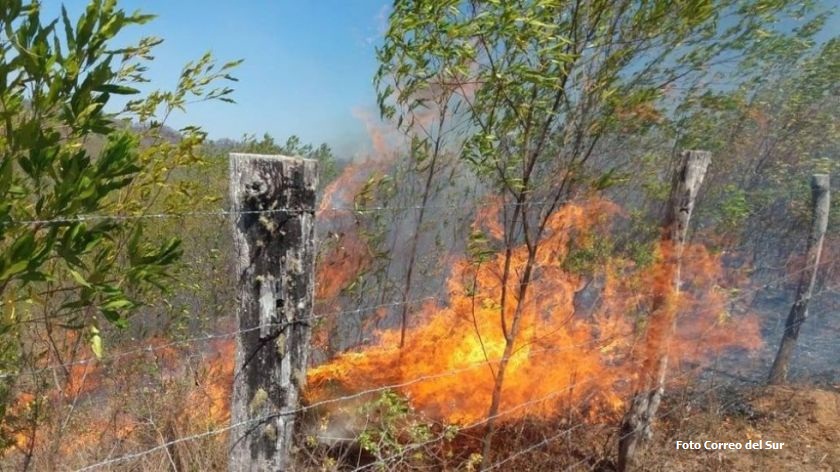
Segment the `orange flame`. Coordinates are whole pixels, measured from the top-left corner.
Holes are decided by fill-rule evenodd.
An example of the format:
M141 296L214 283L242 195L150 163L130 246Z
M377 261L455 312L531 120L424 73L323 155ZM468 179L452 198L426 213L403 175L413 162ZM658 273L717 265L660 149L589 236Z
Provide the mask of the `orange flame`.
M622 409L630 380L639 373L631 367L634 349L634 318L654 296L669 296L664 287L671 277L664 246L660 248L657 264L650 270L634 271L631 262L617 258L608 260L601 282L601 302L590 316L576 314L575 295L582 290L585 278L566 269L572 235L585 245L598 237L593 231L619 210L615 205L599 198L582 203L566 205L549 218L546 233L535 256L534 276L522 305L521 327L515 339L512 357L506 368L499 411L501 421L556 414L572 405L587 410L590 415L615 415ZM412 319L423 320L409 330L405 347L398 350L399 332L395 330L380 331L375 345L339 356L309 372L309 400L316 401L342 392L353 392L397 384L413 405L427 414L453 423L469 424L486 418L500 359L507 344L500 317L504 311L508 327L519 300L509 295L502 310L500 297L505 256L500 252L481 264L462 258L455 263L448 281L449 305L426 304ZM726 347L755 347L760 341L755 321L739 326L739 337L730 336L722 318L725 298L714 286L721 275L720 262L699 245L686 248L684 274L691 279L680 298L665 305L674 313L689 313L669 347L677 360L697 360ZM513 249L511 256L512 275L524 272L529 252L524 245ZM507 280L507 294L516 294L520 282L517 274ZM642 352L659 349L654 334L641 348ZM716 342L697 347L699 335L707 335ZM499 236L499 226L490 220L490 235Z

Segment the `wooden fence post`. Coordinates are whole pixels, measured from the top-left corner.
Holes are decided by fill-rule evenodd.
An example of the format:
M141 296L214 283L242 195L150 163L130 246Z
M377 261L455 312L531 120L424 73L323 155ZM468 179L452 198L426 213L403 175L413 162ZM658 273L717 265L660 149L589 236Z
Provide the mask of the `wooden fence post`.
M673 294L657 294L653 301L650 325L656 324L659 329L649 329L644 340L649 344L651 357L644 359L644 367L633 398L621 425L619 441L618 471L627 470L633 465L637 444L651 435L651 425L663 397L669 357L668 346L675 331L677 315L675 309L679 295L681 279L682 256L688 233L688 229L696 198L711 160L711 153L707 151L684 151L681 156L681 162L673 181L667 210L663 225L662 246L669 246L667 258L665 262Z
M317 179L317 161L292 157L230 153L230 191L236 263L238 336L236 345L231 417L229 471L280 471L289 469L294 422L300 392L304 385L310 343L314 279L314 214Z
M824 237L827 229L830 206L830 182L828 174L814 174L811 181L813 214L811 231L807 245L807 255L804 268L798 284L794 303L788 316L779 349L773 364L769 377L769 384L781 384L786 382L789 368L789 363L796 345L801 326L807 317L807 308L813 292L821 256Z

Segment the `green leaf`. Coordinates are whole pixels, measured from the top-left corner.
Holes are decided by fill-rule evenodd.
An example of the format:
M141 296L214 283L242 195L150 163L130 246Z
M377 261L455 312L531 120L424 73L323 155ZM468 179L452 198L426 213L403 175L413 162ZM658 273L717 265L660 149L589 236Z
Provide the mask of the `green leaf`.
M90 344L92 352L93 352L97 359L101 359L103 353L102 344L102 340L100 336L99 331L95 326L91 326Z
M22 260L14 263L8 267L0 273L0 280L5 280L26 270L28 266L29 262L28 260Z
M121 309L130 308L136 305L130 300L123 298L119 298L117 299L111 300L103 304L100 308L104 311L113 311Z
M72 269L68 269L68 271L74 281L81 286L88 288L92 288L92 285L77 271Z
M138 89L122 85L114 84L101 84L93 89L94 91L106 93L111 93L121 95L131 95L141 93Z

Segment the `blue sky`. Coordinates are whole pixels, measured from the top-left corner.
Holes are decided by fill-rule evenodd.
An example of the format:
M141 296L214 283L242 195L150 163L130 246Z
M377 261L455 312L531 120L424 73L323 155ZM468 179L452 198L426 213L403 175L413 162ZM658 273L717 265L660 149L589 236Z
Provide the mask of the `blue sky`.
M187 114L173 115L167 124L177 128L193 124L202 126L212 138L240 138L246 133L260 136L267 131L280 141L295 133L306 142L330 144L338 156L347 158L366 153L370 148L370 141L360 116L377 117L372 79L376 66L374 47L382 36L387 20L389 0L119 0L119 6L128 11L140 10L159 15L152 23L125 32L119 42L129 44L144 36L158 36L166 41L158 47L148 74L154 88L173 89L183 65L210 50L220 62L237 59L246 61L233 73L241 80L234 84L237 104L205 103L191 105ZM63 2L74 19L87 4L87 0L43 0L44 18L56 18ZM835 14L821 35L822 40L836 33L840 17Z
M181 114L171 117L169 124L177 128L190 124L202 125L212 138L239 138L245 133L260 135L266 131L279 140L296 133L306 142L328 142L340 157L350 157L365 150L369 145L364 125L356 115L362 109L375 117L375 95L372 80L376 67L374 44L380 38L387 19L389 0L329 0L307 1L285 0L120 0L119 5L127 11L141 10L159 16L149 24L129 30L118 41L128 43L142 36L158 36L166 41L158 47L148 74L154 88L173 88L183 65L210 50L220 62L236 59L246 60L233 74L241 80L233 85L237 104L213 103L192 105L185 116ZM57 17L61 3L65 4L73 20L85 6L88 0L43 0L44 18Z

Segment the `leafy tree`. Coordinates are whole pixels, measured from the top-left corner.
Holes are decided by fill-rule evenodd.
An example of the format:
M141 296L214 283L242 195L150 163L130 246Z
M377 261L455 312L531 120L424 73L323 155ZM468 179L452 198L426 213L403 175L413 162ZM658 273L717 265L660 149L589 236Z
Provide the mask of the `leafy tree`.
M40 3L11 0L0 3L0 229L0 287L5 316L1 319L3 388L2 408L4 441L15 428L7 416L15 373L23 367L37 368L43 361L63 363L65 352L49 337L52 346L46 348L36 345L23 328L72 330L76 345L85 340L97 357L103 350L99 332L107 326L126 327L128 315L147 299L153 290L166 290L173 266L182 254L180 239L149 234L148 220L138 217L161 205L179 184L171 181L171 170L198 161L194 151L205 137L199 128L184 129L177 143L163 139L165 115L184 107L187 98L230 100L231 88L212 86L218 80L233 80L228 72L236 62L218 68L209 54L184 69L176 92L153 92L144 98L129 101L124 111L115 114L106 110L114 95L138 95L135 84L144 82L145 65L159 39L146 37L130 47L116 48L111 44L124 28L145 24L154 17L140 13L129 14L118 8L115 0L92 0L74 23L63 7L60 19L42 21ZM130 117L136 117L140 130L130 127Z
M804 42L820 29L826 15L814 15L811 2L748 0L664 2L526 0L521 2L444 0L397 0L394 6L383 46L378 51L380 66L375 79L382 113L408 128L415 111L429 106L429 97L445 97L456 122L465 122L463 160L502 200L501 215L504 231L500 242L505 258L499 301L499 323L507 345L496 371L483 451L484 467L489 464L494 424L502 392L506 366L516 344L541 239L552 214L567 200L585 191L608 189L621 179L618 170L638 156L606 152L606 147L634 140L673 116L678 105L713 88L711 79L724 79L737 86L765 72L752 66L757 52L783 54L783 44L791 35ZM522 242L527 246L528 260L516 267L512 258L513 248ZM773 25L802 18L807 20L803 27L791 33ZM803 47L786 54L802 54Z
M319 164L319 187L323 187L337 177L339 170L338 164L331 148L325 142L316 147L312 144L303 144L299 137L295 135L291 135L284 144L278 144L271 135L266 132L259 141L253 136L245 136L241 144L235 146L236 151L251 153L271 153L303 157L317 160Z
M716 93L710 92L685 106L694 126L686 126L686 139L697 142L701 133L721 137L715 148L723 157L715 176L724 195L713 195L724 203L721 209L728 209L740 199L737 194L742 193L746 212L764 219L771 216L766 212L775 202L783 200L800 200L799 196L808 194L808 178L812 172L838 172L837 160L830 157L837 154L840 138L836 127L829 125L838 119L838 87L835 78L840 71L840 39L834 38L795 59L788 56L766 58L766 73L734 90ZM748 232L750 225L742 225Z

